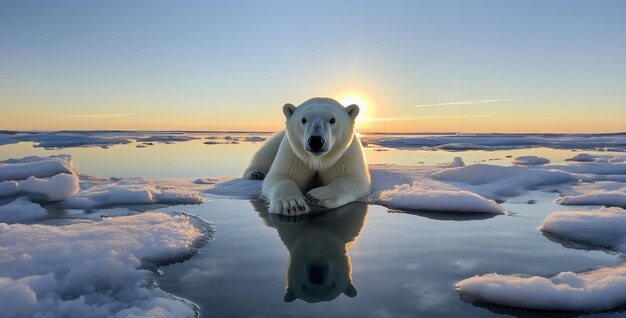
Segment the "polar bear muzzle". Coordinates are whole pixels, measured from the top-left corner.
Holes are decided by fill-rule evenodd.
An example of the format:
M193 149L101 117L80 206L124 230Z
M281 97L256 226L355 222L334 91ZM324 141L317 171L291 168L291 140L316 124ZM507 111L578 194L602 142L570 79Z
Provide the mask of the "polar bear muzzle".
M307 144L308 148L307 150L315 154L323 152L323 148L325 141L323 137L321 136L317 136L313 135L315 136L309 136Z

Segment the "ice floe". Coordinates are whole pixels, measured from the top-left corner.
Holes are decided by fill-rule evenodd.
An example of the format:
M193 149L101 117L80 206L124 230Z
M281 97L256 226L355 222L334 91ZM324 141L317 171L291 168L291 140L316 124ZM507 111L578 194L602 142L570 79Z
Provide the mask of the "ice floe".
M32 156L19 159L12 159L0 161L0 181L11 180L23 180L33 176L39 178L43 178L53 176L60 173L74 173L74 168L69 155L53 155L55 156L42 157Z
M514 157L513 163L516 165L526 166L527 165L542 165L550 163L550 160L546 158L535 156L520 156L515 158Z
M550 278L533 276L488 274L469 278L456 283L463 300L470 302L484 302L507 306L541 310L553 310L591 312L604 311L616 308L626 304L626 265L602 268L581 273L562 272Z
M588 154L584 153L580 153L571 158L565 159L565 161L585 162L594 162L596 158L595 156Z
M538 169L512 166L508 167L483 164L476 164L463 167L451 168L435 172L430 175L437 180L450 182L464 189L469 190L490 199L500 199L507 197L519 195L525 191L543 186L563 184L569 182L574 182L579 179L570 173L551 169Z
M412 149L419 148L448 150L452 151L473 150L499 150L544 147L558 149L607 150L620 151L626 150L626 133L617 133L613 134L426 134L414 136L390 137L383 135L371 136L367 142L390 148L403 148Z
M12 317L195 317L194 308L173 297L150 284L152 273L142 269L145 264L166 262L190 255L200 243L206 240L209 230L207 225L184 215L170 215L158 212L147 212L130 216L110 217L97 221L91 221L62 226L7 224L0 223L0 304L3 316Z
M599 181L592 183L581 183L574 186L568 191L562 197L558 199L558 203L565 205L589 205L610 206L626 208L626 183L611 181Z
M67 208L82 209L91 209L108 206L139 204L198 204L204 202L200 192L208 187L206 184L196 183L191 179L154 179L139 177L130 177L126 178L114 178L94 184L90 184L90 187L83 189L68 199L64 203Z
M600 268L581 273L562 272L550 278L534 276L488 274L469 278L456 283L462 299L471 302L479 301L508 306L545 310L559 310L588 312L605 311L626 305L626 263L617 266ZM622 253L626 253L626 210L619 208L603 208L591 211L562 211L553 213L546 217L540 230L556 238L590 247L608 248Z
M590 246L609 248L626 254L626 210L615 207L611 208L602 208L590 211L562 211L553 213L547 216L541 226L541 230L559 238Z
M27 198L18 198L10 203L0 206L0 222L7 223L17 223L38 221L46 218L48 214L45 209L38 204L31 202Z
M394 189L382 191L373 202L394 209L420 211L468 212L469 213L487 213L500 214L504 213L504 209L494 201L480 196L472 192L466 191L444 183L428 179L424 179L413 183L413 185L405 184L399 186L395 186Z

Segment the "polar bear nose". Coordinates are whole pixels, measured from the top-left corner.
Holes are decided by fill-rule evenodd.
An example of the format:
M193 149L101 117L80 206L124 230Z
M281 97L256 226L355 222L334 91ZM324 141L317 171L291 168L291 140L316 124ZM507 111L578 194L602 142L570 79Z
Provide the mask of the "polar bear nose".
M308 140L308 144L311 150L315 151L319 151L323 146L324 144L324 139L320 136L310 136Z

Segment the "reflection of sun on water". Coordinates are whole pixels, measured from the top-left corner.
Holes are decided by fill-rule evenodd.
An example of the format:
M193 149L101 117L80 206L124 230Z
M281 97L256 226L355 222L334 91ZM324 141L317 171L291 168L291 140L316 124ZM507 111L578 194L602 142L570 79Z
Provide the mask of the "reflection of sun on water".
M357 119L357 124L361 122L362 123L365 119L369 117L368 110L369 103L368 99L362 96L354 95L345 95L337 100L344 106L348 106L352 104L358 105L360 110Z

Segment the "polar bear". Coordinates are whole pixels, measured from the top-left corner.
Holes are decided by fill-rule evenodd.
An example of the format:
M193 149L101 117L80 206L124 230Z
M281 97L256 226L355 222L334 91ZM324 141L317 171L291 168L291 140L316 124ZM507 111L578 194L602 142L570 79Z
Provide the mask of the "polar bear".
M289 252L289 262L286 277L286 289L283 300L290 303L296 299L300 299L310 303L333 300L343 293L349 297L355 297L357 292L352 279L352 264L349 254L351 246L355 243L365 224L369 206L365 203L355 202L322 214L309 214L298 216L285 216L268 213L266 205L259 201L252 201L253 206L267 226L276 228L281 239Z
M268 140L254 156L249 166L244 173L244 178L253 179L264 179L262 186L262 193L269 202L269 213L289 215L298 215L310 212L309 204L329 208L335 208L353 201L369 193L371 181L361 143L354 130L356 118L360 109L356 104L344 107L332 98L311 98L297 107L288 103L283 106L283 112L286 118L286 129Z

